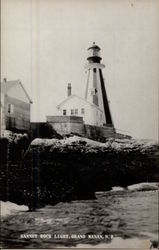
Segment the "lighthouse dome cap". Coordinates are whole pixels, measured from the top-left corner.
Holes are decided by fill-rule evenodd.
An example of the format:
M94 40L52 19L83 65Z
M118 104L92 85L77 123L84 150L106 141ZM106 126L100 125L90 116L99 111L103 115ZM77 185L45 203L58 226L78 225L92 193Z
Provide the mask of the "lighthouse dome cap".
M100 50L100 47L99 46L95 44L95 43L94 41L92 46L88 48L88 50L91 49L96 49Z

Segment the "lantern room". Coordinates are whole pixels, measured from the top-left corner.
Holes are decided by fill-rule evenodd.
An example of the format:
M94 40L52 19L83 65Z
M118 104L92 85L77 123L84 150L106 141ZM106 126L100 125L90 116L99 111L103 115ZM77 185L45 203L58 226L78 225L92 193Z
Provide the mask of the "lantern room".
M100 63L100 62L102 58L100 56L100 50L99 46L96 45L94 41L92 46L88 48L88 57L87 59L89 63Z

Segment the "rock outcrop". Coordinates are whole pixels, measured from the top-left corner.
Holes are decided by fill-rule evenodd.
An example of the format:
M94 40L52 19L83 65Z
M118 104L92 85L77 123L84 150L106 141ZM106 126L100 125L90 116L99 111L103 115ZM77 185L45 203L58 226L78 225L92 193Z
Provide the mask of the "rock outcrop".
M69 201L77 199L94 199L96 191L104 191L109 190L114 186L120 186L124 187L141 182L155 182L158 180L159 152L159 145L153 142L146 141L111 139L104 143L98 142L84 138L75 136L64 139L34 139L23 156L23 158L19 164L9 163L6 171L4 175L6 179L6 189L2 198L6 200L8 193L9 200L16 203L29 205L30 209L34 209L49 204L55 204L60 201Z

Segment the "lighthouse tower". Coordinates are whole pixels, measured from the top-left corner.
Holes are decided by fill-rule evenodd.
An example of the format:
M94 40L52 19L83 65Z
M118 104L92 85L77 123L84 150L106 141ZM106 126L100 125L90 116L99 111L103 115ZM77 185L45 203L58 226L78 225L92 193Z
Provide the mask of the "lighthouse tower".
M99 107L103 112L103 124L110 125L108 126L113 126L112 119L111 115L108 101L104 82L102 71L103 68L105 68L105 65L101 63L102 58L100 56L100 51L101 49L94 42L92 46L88 48L88 59L87 57L88 62L86 67L87 71L87 81L85 95L85 100Z

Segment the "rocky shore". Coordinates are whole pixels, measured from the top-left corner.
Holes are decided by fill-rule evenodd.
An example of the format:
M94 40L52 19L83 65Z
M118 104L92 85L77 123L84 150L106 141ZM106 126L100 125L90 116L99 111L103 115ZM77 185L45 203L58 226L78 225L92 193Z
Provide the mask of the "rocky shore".
M2 138L0 144L4 151L1 157L1 169L2 173L1 178L1 189L3 190L0 199L4 201L8 200L14 203L28 205L31 210L48 205L53 205L59 202L84 199L95 199L95 192L109 190L114 186L118 186L125 187L129 185L144 182L158 182L159 172L159 144L147 141L122 139L111 139L103 143L80 137L74 136L62 139L35 139L30 143L27 137L24 136L12 139Z

